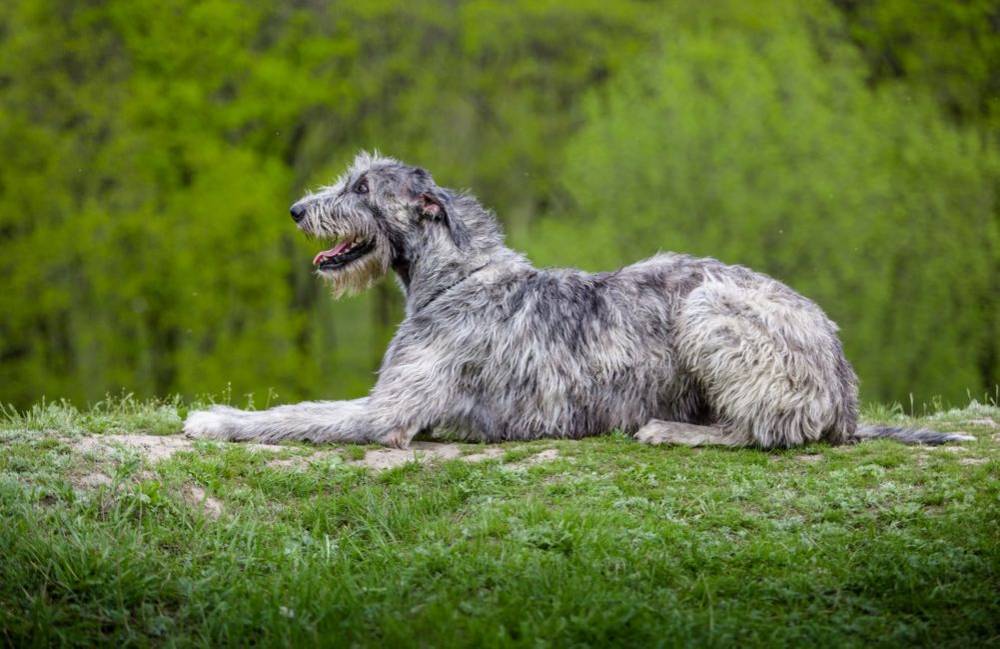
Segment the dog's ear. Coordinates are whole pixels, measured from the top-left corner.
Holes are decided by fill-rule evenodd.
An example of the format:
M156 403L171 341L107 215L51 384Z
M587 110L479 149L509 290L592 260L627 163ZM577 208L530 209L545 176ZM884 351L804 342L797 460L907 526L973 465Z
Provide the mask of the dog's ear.
M435 187L421 193L418 197L418 210L423 218L441 222L446 226L453 241L458 248L465 249L470 243L469 233L463 224L452 216L451 211L452 198L447 192Z
M442 220L447 218L447 208L445 204L447 201L447 197L443 195L443 192L431 190L420 193L418 197L418 208L422 217L437 221Z

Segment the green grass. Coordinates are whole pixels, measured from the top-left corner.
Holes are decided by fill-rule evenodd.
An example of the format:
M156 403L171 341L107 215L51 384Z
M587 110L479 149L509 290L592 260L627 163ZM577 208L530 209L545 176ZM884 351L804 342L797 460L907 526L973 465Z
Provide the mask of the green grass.
M377 645L381 646L660 645L976 646L1000 641L1000 408L979 405L909 421L892 409L871 410L872 416L972 432L979 440L956 450L905 447L884 441L837 448L820 445L780 453L645 447L623 436L512 445L502 457L475 464L455 460L425 465L409 464L377 474L354 464L360 450L346 448L292 468L267 466L274 455L239 446L203 443L152 466L127 449L99 455L77 451L78 438L95 433L175 433L185 412L181 403L143 404L124 399L81 412L59 403L0 417L0 645ZM223 505L218 519L182 495L195 484ZM524 458L549 447L560 451L553 461L525 465ZM100 470L109 483L80 488L80 477ZM293 445L279 456L307 455L311 449Z

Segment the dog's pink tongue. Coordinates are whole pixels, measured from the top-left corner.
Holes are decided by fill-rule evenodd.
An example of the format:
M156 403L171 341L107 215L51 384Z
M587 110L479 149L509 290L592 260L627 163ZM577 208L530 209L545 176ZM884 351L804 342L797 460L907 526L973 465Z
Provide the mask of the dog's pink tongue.
M346 250L351 242L346 240L339 243L332 248L318 253L314 258L313 261L314 266L318 265L327 259L334 257Z

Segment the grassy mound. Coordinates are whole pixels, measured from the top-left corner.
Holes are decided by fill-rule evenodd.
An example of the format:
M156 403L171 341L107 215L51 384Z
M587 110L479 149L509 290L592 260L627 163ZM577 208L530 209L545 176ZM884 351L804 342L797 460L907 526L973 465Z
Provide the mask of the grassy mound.
M169 442L170 452L152 457L143 445L123 443L122 436L175 434L185 413L181 403L136 403L125 398L82 412L63 404L40 405L25 413L6 412L0 425L0 644L203 644L449 646L564 645L865 645L924 644L970 646L997 639L1000 628L1000 408L977 404L911 421L884 409L869 412L877 418L970 432L977 442L937 448L907 447L883 441L838 448L819 445L779 453L646 447L620 435L585 440L517 443L485 455L477 445L459 445L457 453L432 454L377 470L362 460L375 449L291 445L275 449L233 444Z

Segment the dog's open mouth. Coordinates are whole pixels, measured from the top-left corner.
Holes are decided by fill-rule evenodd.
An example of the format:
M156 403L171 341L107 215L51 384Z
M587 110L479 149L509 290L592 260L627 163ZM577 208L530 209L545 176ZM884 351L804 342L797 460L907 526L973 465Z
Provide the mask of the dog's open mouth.
M346 237L340 241L333 247L318 253L313 260L313 265L319 270L337 270L366 255L374 249L375 243L374 238L365 240L358 237Z

